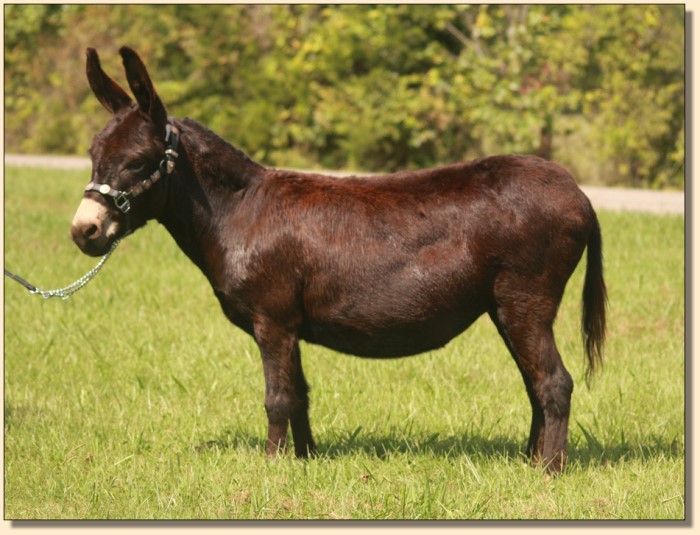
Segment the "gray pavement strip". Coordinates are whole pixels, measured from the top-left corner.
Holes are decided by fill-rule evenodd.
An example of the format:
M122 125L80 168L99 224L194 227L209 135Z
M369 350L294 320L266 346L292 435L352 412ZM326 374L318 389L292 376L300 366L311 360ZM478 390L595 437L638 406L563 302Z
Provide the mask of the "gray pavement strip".
M684 214L685 194L681 191L657 191L636 189L584 186L580 186L589 198L596 209L639 211L655 213ZM5 154L4 159L5 165L43 167L63 169L90 169L91 163L89 158L74 156L44 156ZM350 174L346 172L326 172L335 176L346 176Z

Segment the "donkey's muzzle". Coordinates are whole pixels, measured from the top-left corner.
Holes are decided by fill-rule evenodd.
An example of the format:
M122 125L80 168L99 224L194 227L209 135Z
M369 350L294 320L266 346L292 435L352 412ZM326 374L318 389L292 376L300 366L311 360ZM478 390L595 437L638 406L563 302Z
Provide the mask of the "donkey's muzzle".
M71 226L71 235L73 240L83 253L92 256L100 256L105 254L116 237L119 225L110 217L109 212L103 205L92 199L84 198L79 207L73 219Z

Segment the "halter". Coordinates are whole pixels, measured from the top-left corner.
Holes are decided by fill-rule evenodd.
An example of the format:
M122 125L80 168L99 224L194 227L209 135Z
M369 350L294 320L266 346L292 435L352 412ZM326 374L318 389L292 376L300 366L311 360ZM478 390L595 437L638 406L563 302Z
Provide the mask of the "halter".
M116 208L126 216L126 235L131 234L130 214L131 202L150 188L165 175L171 175L175 168L175 161L178 156L177 150L178 146L180 132L178 128L169 120L166 126L166 134L165 139L167 146L164 159L160 163L158 169L152 173L149 177L141 181L128 190L124 191L114 189L110 185L93 182L88 183L84 192L95 192L99 193L105 197L110 197L113 201Z
M116 190L107 184L102 184L90 182L83 191L88 192L92 191L97 192L106 197L112 198L117 209L126 215L126 230L125 236L131 233L130 217L131 201L149 189L161 178L165 175L171 175L175 168L175 160L178 156L177 150L180 132L178 128L169 120L166 126L166 134L165 139L167 146L164 159L159 163L159 168L146 179L141 181L131 188L125 191ZM108 251L94 268L82 277L67 287L55 290L42 290L31 284L21 277L5 269L5 275L23 285L30 293L39 294L45 299L56 297L66 300L87 284L98 272L115 249L120 240L116 240Z

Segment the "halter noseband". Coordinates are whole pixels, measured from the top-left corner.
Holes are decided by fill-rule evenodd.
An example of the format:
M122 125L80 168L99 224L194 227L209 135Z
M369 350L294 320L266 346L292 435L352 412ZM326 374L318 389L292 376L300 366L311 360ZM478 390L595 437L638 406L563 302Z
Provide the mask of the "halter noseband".
M132 200L151 188L154 184L164 176L172 174L175 168L175 161L178 156L177 150L178 146L180 131L170 120L166 125L166 134L165 139L167 146L165 153L165 158L159 163L159 168L155 171L147 178L141 181L128 190L124 191L114 189L107 184L101 184L91 181L86 187L84 192L89 192L93 191L99 193L104 196L112 198L116 208L126 215L126 219L127 235L131 232L130 218L131 202Z

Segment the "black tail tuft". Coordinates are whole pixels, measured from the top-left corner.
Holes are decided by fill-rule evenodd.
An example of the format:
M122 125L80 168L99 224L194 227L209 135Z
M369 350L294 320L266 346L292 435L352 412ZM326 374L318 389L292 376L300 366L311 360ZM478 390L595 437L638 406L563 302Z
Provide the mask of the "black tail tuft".
M607 293L603 275L602 241L600 227L597 218L593 213L594 224L587 247L587 265L583 293L582 331L588 363L586 374L586 382L589 386L594 372L603 362L603 350L606 334L606 317Z

